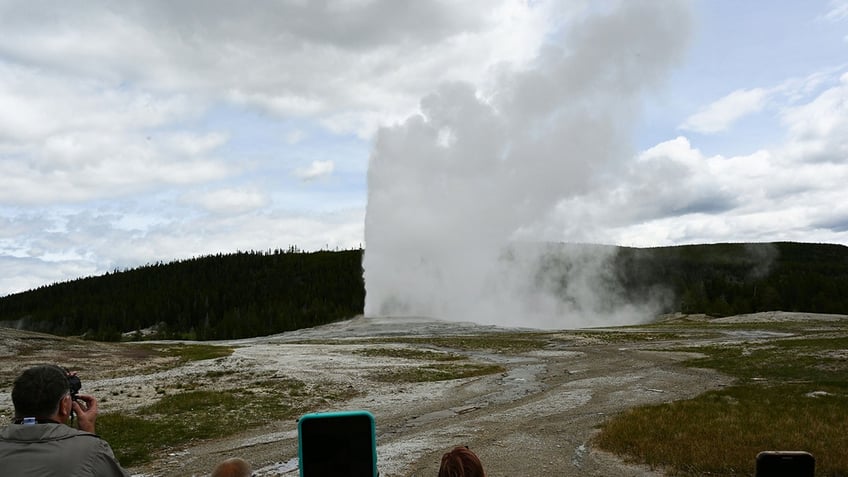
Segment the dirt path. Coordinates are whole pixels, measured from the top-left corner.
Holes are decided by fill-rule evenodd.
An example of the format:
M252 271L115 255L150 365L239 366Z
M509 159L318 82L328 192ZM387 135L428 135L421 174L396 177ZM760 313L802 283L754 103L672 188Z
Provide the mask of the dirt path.
M387 475L432 476L437 475L439 458L448 443L468 445L484 460L489 476L544 475L619 475L653 475L643 469L625 466L617 459L594 451L589 441L598 426L609 416L636 405L691 397L725 381L713 373L683 369L673 364L674 357L629 350L618 350L607 347L587 347L563 356L547 355L537 361L517 365L505 376L482 379L462 386L456 398L438 404L453 409L452 413L425 414L420 418L390 420L389 428L400 427L398 434L385 436L382 443L392 457L410 441L421 443L411 453L386 460L397 465L386 469ZM522 380L535 376L536 384L528 386ZM470 407L475 411L457 414Z

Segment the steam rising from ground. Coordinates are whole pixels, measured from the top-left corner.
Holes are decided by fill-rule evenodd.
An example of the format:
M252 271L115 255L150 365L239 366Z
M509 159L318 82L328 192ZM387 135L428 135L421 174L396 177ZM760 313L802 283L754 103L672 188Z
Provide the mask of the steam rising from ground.
M496 74L492 89L483 91L468 83L442 84L421 101L421 113L379 132L369 165L364 264L366 291L365 315L413 315L494 324L540 327L573 327L639 321L648 310L618 300L611 260L616 250L610 247L544 245L553 242L574 242L582 237L567 236L557 221L557 207L600 186L633 154L628 146L643 94L655 88L681 56L689 28L689 13L677 2L624 2L613 11L582 11L568 19L566 31L554 32L531 66L518 71L504 66Z

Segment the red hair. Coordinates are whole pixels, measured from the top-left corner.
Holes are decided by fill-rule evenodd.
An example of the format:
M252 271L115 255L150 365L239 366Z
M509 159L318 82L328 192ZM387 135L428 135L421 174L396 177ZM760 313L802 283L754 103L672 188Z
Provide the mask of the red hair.
M472 451L465 446L459 446L448 452L443 455L439 472L438 477L486 477L480 459Z

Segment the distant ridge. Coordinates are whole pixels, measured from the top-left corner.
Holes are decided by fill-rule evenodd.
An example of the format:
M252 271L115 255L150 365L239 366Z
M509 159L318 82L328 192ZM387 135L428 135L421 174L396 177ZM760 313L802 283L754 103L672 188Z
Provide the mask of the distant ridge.
M733 243L647 248L621 248L616 259L621 282L630 293L639 293L651 286L666 286L674 292L674 299L667 312L699 313L721 316L770 311L848 314L848 247L842 245L787 242L771 243Z
M0 325L63 335L84 335L88 338L102 340L120 340L123 332L154 329L150 338L211 340L266 335L335 321L361 314L364 306L364 288L361 264L362 250L301 252L293 248L285 251L245 252L201 257L164 264L160 263L94 277L82 278L0 298Z
M291 249L265 252L244 252L210 256L159 264L56 284L0 298L0 325L61 335L83 335L90 339L117 340L126 332L152 330L150 337L166 339L226 339L265 335L347 319L363 312L365 292L362 274L362 250L306 252ZM616 247L614 258L616 285L626 297L638 302L657 290L665 290L670 298L662 312L700 313L719 316L778 310L796 312L848 314L848 247L840 245L780 242L776 243L736 243L644 248Z

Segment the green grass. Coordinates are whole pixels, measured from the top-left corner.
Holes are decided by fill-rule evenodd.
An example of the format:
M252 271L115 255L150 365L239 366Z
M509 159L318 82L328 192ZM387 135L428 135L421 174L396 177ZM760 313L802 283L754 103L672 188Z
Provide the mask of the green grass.
M792 321L780 321L720 322L695 320L688 321L658 322L628 327L622 327L622 329L666 330L674 332L714 332L718 333L729 331L767 331L793 333L814 334L829 331L841 332L845 326L839 322L820 320Z
M687 334L682 332L636 331L612 331L605 330L601 331L572 331L568 332L568 336L572 336L596 340L601 342L614 344L619 343L629 343L659 341L672 340L677 340L686 338ZM628 328L620 328L624 330Z
M599 447L653 467L667 469L674 475L749 476L753 474L755 456L761 450L807 450L817 458L817 476L848 476L848 433L846 427L848 410L848 337L820 337L775 339L764 342L697 348L707 356L687 362L689 366L712 368L737 378L736 385L688 400L633 409L608 421L594 441Z
M397 368L378 372L373 374L372 378L379 381L397 383L406 382L410 383L419 382L429 382L451 380L485 375L504 372L506 369L499 365L477 364L441 364L439 365L431 365L412 367Z
M764 344L750 344L730 346L716 346L699 348L707 357L688 361L688 366L712 368L739 378L741 383L757 380L764 380L776 383L789 382L802 382L825 385L848 386L848 337L834 337L830 338L798 338L774 340Z
M430 361L455 361L467 359L466 357L451 353L416 349L404 348L370 348L359 350L355 353L370 357L386 357Z
M419 345L430 345L444 348L468 351L488 351L517 353L533 351L545 348L551 342L548 334L523 333L519 334L505 333L493 333L482 335L424 337L418 338L414 337L394 338L377 341L384 342L407 343Z
M97 432L109 442L121 464L126 467L138 465L151 460L156 454L196 441L223 437L276 420L293 419L307 411L318 402L332 402L351 398L356 394L355 390L327 385L309 391L303 382L292 379L269 378L252 382L252 388L215 391L205 390L191 390L168 395L130 414L105 414L97 418Z
M694 399L634 409L608 422L595 442L600 447L654 467L673 469L673 474L690 476L711 475L722 476L753 475L755 454L763 450L805 450L817 457L817 475L835 476L848 474L848 456L845 452L848 441L845 430L845 420L848 398L840 389L816 388L833 394L820 397L807 397L811 387L802 385L776 386L736 386L725 390L707 393Z
M214 359L231 355L235 349L230 347L200 344L191 344L189 345L177 343L178 344L158 345L151 345L160 355L176 357L182 362L196 361L210 359Z
M175 426L162 419L150 419L134 415L114 414L105 414L97 417L97 433L109 443L122 466L127 467L139 464L148 461L154 452L179 443L184 442L178 435L184 432L183 426L179 423Z

